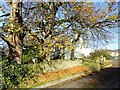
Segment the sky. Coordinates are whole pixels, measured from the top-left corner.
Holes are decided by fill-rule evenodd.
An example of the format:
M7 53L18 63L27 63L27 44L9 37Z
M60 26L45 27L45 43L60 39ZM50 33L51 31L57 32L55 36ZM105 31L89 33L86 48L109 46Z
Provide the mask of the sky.
M112 39L110 43L109 43L103 48L112 49L110 50L118 49L119 48L120 50L120 47L118 47L120 44L120 42L118 40L120 40L120 38L118 39L118 35L119 37L118 33L113 35L116 37Z
M106 49L111 50L120 49L120 41L117 40L120 40L120 33L116 33L112 35L114 35L114 38L111 39L109 43L107 43L104 47L103 45L102 49ZM82 49L78 47L77 49L76 47L75 54L73 54L77 57L80 57L81 54L85 54L83 55L87 56L89 55L89 53L94 52L94 49L89 47L87 48L82 48ZM114 28L113 27L113 29L114 29Z

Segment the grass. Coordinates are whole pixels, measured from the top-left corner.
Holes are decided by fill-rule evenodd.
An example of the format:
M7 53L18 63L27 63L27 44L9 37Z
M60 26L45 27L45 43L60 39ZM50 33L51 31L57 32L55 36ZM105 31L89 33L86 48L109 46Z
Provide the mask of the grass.
M72 75L77 73L89 71L90 70L86 67L81 65L82 66L78 66L71 68L66 69L53 72L47 72L43 74L37 74L35 75L33 80L28 80L24 81L24 83L19 84L19 88L32 88L45 84L49 82L63 78L65 78ZM26 81L27 85L24 84Z
M35 88L35 87L43 85L52 81L58 80L64 78L69 77L67 76L71 76L75 74L83 72L86 73L88 71L93 71L93 72L97 70L98 72L98 67L99 67L98 63L84 62L83 65L78 66L62 70L52 72L48 72L42 73L40 72L35 74L35 76L31 79L23 80L25 81L21 83L17 86L20 88ZM108 61L108 60L104 62L106 63L100 66L103 68L107 65L111 63L110 60ZM36 70L38 68L40 67L38 65L37 68L36 69L36 65L34 66ZM82 75L85 76L87 75Z
M83 62L83 66L84 65L90 69L92 70L90 71L97 72L101 70L99 69L107 68L112 66L112 61L110 60L103 60L105 61L100 64L100 62L95 62L88 60L87 60Z
M100 71L100 64L95 62L90 62L86 61L82 63L84 64L82 65L84 65L89 68L92 72L96 72Z
M99 66L101 66L101 69L111 67L112 65L112 61L110 60L105 60L103 64Z
M47 82L38 83L36 85L31 86L30 88L35 88L39 86L41 86L48 83L56 80L52 80ZM70 75L67 75L57 78L58 81L59 79L63 79L67 77L70 76ZM72 76L72 75L71 75Z

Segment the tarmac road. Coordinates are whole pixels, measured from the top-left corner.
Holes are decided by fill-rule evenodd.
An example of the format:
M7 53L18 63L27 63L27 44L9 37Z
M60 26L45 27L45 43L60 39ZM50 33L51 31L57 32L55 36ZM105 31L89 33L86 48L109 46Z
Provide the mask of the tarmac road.
M103 69L99 72L93 74L83 78L82 76L82 78L80 77L73 80L66 81L60 84L49 87L47 88L79 88L79 90L81 90L85 88L93 88L95 90L101 90L101 88L109 88L109 90L116 88L120 88L120 61L116 60L112 62L113 66L109 68Z

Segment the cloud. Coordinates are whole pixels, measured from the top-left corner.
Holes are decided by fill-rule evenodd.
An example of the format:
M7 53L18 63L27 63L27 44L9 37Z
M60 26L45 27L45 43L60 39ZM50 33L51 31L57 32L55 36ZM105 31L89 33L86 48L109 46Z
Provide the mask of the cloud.
M90 48L85 48L79 49L81 48L76 48L75 53L76 58L77 57L81 57L82 54L86 55L85 56L89 55L89 52L90 54L93 50Z
M104 48L110 49L115 50L113 49L118 49L118 43L113 43L106 45Z

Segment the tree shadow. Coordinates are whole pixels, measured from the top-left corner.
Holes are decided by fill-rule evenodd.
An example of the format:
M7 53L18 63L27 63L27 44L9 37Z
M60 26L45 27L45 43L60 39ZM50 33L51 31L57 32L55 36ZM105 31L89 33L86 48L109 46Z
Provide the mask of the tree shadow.
M96 89L97 90L99 90L103 88L109 89L107 88L111 89L116 88L120 88L120 67L111 67L109 68L101 69L100 71L95 73L91 75L90 74L90 78L93 78L96 82L97 80Z

